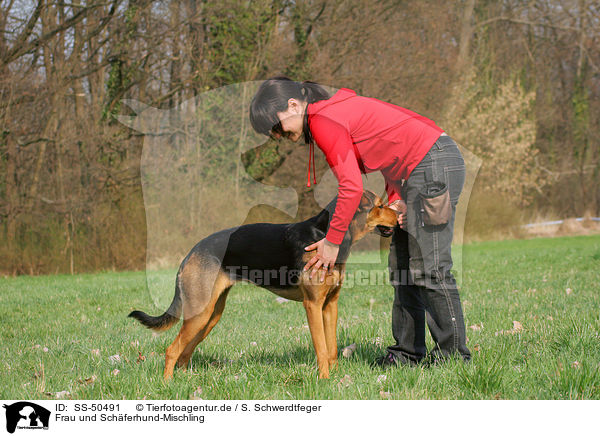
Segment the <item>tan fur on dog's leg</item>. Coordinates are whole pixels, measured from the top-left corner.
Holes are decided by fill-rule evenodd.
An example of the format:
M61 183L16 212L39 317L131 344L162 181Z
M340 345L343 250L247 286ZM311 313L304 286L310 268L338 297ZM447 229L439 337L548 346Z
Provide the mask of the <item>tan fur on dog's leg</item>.
M191 343L201 330L205 328L212 315L212 311L206 311L202 314L189 319L184 320L183 324L179 333L174 341L167 349L165 359L164 379L167 380L172 377L174 367L181 354L190 343Z
M337 340L336 336L338 313L338 305L339 293L341 286L337 286L328 297L323 308L323 317L324 331L328 355L328 360L330 369L337 369Z
M222 293L216 303L212 312L213 312L207 324L186 347L178 359L177 366L181 368L187 366L192 355L198 344L204 340L220 319L224 310L226 301L230 288L226 288Z
M329 368L327 350L327 344L325 338L323 322L322 303L313 301L305 300L303 302L307 315L308 322L314 348L316 353L319 372L319 378L324 379L329 379Z
M209 328L210 323L215 313L215 308L221 296L227 292L234 282L209 259L199 257L188 263L184 269L182 294L184 295L183 302L183 309L184 321L180 331L174 342L167 349L165 360L164 380L172 377L174 366L180 360L180 366L186 364L200 340L204 339L219 319L220 315L214 320L214 324ZM208 278L206 274L206 270L211 270ZM225 307L223 299L221 311ZM203 266L204 271L200 271ZM210 277L215 277L211 281Z
M180 348L181 346L181 330L171 345L167 349L165 353L165 366L163 374L163 379L166 380L170 379L172 377L175 364L178 357L181 352Z

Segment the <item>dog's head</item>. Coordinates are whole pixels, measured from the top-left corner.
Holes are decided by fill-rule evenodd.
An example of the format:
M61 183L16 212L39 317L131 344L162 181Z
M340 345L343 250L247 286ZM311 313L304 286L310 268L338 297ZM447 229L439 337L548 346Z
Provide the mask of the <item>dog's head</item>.
M351 226L353 242L360 239L369 232L374 231L381 236L388 237L392 235L394 228L397 223L397 212L394 210L384 205L382 199L371 191L365 190L363 194L356 214Z

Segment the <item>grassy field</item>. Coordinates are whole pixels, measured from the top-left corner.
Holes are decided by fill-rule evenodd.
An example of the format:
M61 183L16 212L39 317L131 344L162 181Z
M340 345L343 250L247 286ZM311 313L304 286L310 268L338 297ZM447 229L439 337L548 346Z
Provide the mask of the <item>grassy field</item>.
M248 285L238 285L231 291L223 318L193 356L190 370L177 372L169 384L162 381L165 348L171 343L179 326L157 336L126 316L134 307L156 315L165 309L155 307L146 289L144 272L107 273L71 276L0 278L0 399L40 399L57 398L90 399L402 399L600 399L600 299L598 295L600 276L600 235L466 244L463 253L462 296L473 360L469 365L454 361L432 368L371 369L368 364L382 353L391 340L390 315L393 294L391 286L356 286L342 290L338 338L339 348L355 343L358 348L349 359L340 358L340 365L329 380L317 380L316 362L302 305L294 302L279 303L271 293Z

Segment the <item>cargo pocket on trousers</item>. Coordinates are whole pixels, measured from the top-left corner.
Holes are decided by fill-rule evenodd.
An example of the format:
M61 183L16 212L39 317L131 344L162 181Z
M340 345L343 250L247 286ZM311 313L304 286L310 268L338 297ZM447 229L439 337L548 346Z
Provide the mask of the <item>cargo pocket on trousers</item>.
M452 207L450 199L450 194L446 183L438 181L426 182L419 191L419 195L421 208L421 217L423 225L440 225L447 224L450 220L452 216Z

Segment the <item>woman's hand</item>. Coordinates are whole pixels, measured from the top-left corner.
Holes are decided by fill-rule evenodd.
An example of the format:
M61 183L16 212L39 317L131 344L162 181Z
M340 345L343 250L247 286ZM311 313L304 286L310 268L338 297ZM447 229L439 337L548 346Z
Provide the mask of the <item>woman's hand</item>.
M406 217L407 207L406 203L402 200L395 200L395 201L389 204L389 208L393 209L394 210L398 213L398 218L397 218L399 226L403 229L405 229L406 225Z
M330 242L323 238L315 243L304 248L307 251L312 251L316 249L317 251L316 255L309 260L304 267L304 271L311 270L310 279L322 266L326 273L326 271L334 266L339 252L339 245ZM325 274L321 274L321 282L324 281Z

